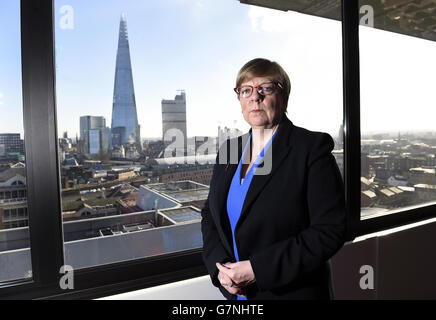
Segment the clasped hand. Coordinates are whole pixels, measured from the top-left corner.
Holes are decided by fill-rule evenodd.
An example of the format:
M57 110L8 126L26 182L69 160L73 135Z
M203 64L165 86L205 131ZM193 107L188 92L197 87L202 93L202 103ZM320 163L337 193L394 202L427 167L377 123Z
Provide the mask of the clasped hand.
M218 275L218 279L223 287L231 294L236 294L239 296L245 296L245 287L255 281L255 276L251 264L249 260L239 261L241 262L231 263L225 263L223 266L219 263L215 263L219 271Z

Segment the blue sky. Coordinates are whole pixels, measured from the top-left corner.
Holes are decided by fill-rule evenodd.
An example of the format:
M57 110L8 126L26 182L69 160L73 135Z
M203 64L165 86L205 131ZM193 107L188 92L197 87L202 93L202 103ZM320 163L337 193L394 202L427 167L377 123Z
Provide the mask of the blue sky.
M79 116L84 115L104 116L110 127L116 54L120 14L126 12L138 116L142 138L161 136L161 99L173 99L178 89L186 89L188 135L217 135L217 125L235 126L245 131L249 128L242 118L239 104L232 90L238 70L247 61L256 57L264 57L279 62L290 75L292 86L288 115L295 124L312 130L323 131L336 135L342 120L342 71L341 26L339 22L291 12L283 12L244 5L235 0L166 0L152 1L130 0L56 0L55 5L55 27L57 111L59 135L65 130L73 137L79 132ZM433 122L419 113L433 113L434 94L431 87L434 83L436 45L432 42L361 27L361 42L362 130L433 129ZM0 123L2 132L22 132L22 112L18 0L0 2L0 33L3 45L0 51L0 110L4 109ZM60 28L64 15L59 10L66 5L71 5L74 15L74 29ZM410 114L412 105L415 112Z
M21 82L21 53L19 9L19 0L3 1L0 2L0 87L0 132L18 132L23 133L22 87Z

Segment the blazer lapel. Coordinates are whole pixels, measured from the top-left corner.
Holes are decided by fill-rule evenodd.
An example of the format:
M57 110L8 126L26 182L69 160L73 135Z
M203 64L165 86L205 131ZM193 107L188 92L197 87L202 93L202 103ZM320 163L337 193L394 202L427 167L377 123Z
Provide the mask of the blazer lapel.
M270 147L267 151L271 160L272 160L271 170L268 174L258 175L254 174L246 195L241 212L240 218L238 220L235 231L244 219L247 214L246 212L251 203L253 202L277 169L278 169L291 149L290 136L292 132L293 126L292 122L284 114L276 135ZM268 159L268 155L264 155L264 159Z
M221 177L217 181L217 190L222 190L222 192L217 192L215 206L218 210L219 215L218 219L220 224L220 227L226 237L226 241L225 246L230 253L233 253L233 243L230 224L228 219L226 205L227 201L227 197L231 183L233 177L237 169L239 161L241 157L242 153L242 149L245 145L248 139L251 130L250 128L250 132L244 135L240 136L237 140L238 144L237 149L237 155L230 156L230 153L233 152L230 146L230 142L231 141L227 140L227 147L226 151L222 150L222 152L227 152L226 157L226 163L224 171Z
M253 177L242 208L240 217L235 229L239 226L246 214L247 209L261 191L282 162L291 149L290 142L290 137L293 126L292 122L284 115L276 135L270 147L267 152L272 152L271 156L272 162L271 173L264 175L254 175ZM250 129L248 133L238 137L238 150L237 159L230 156L231 149L229 140L227 140L227 148L226 163L224 171L221 176L217 180L216 184L217 186L216 190L223 190L215 194L215 207L219 213L218 221L220 225L218 226L223 232L226 237L224 245L229 252L233 254L233 242L230 224L226 209L227 197L232 179L235 173L242 154L243 149L247 142L252 130Z

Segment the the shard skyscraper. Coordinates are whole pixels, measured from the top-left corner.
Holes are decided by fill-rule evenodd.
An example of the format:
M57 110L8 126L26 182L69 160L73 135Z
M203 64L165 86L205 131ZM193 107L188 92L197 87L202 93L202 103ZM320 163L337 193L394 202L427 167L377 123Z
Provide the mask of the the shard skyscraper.
M140 129L138 123L132 72L127 27L126 16L123 12L120 22L118 46L116 62L113 102L111 130L112 138L112 146L126 146L127 143L136 144L139 151L141 147L140 138Z

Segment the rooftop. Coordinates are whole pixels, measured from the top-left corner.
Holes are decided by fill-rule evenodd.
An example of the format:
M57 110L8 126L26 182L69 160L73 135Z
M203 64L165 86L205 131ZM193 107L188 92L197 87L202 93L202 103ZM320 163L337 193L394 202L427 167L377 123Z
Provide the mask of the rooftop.
M403 191L408 192L414 192L415 190L415 188L414 187L402 186L398 186L396 187Z
M373 191L369 190L365 190L367 191L361 191L362 193L370 198L375 198L376 196L376 195Z
M0 182L5 182L14 177L18 175L23 176L21 177L26 177L26 168L20 167L18 167L14 168L12 167L4 171L0 172Z
M412 172L416 173L431 174L435 174L435 169L433 168L434 169L426 168L419 167L417 168L410 168L409 171Z
M195 182L188 180L173 182L153 184L145 185L149 188L153 190L163 194L181 203L187 202L207 199L209 192L209 187L205 185Z
M424 184L417 184L413 186L416 188L427 189L431 189L436 190L436 185Z
M201 220L201 213L197 210L193 209L193 207L181 207L183 208L165 210L161 210L162 214L168 217L177 223L191 222L195 220Z
M63 222L64 242L90 239L108 236L125 234L127 233L164 227L174 225L181 223L195 223L201 220L200 209L190 206L173 209L153 210L103 217L83 219L75 221ZM25 248L29 246L29 238L28 231L23 232L23 228L8 229L0 230L0 252Z
M364 177L361 177L361 182L366 185L369 186L370 186L372 182L368 179Z
M383 195L390 197L395 195L395 193L389 189L387 188L379 190Z
M64 241L65 263L72 266L75 270L100 265L167 254L173 252L202 247L202 241L200 221L194 220L190 223L173 224L165 219L167 225L160 227L153 227L151 222L144 220L149 212L142 212L123 215L116 217L89 219L82 221L64 223ZM31 270L31 261L28 236L29 232L27 227L0 231L0 278L0 282L20 279ZM87 236L84 240L81 236ZM117 221L121 223L117 226Z

